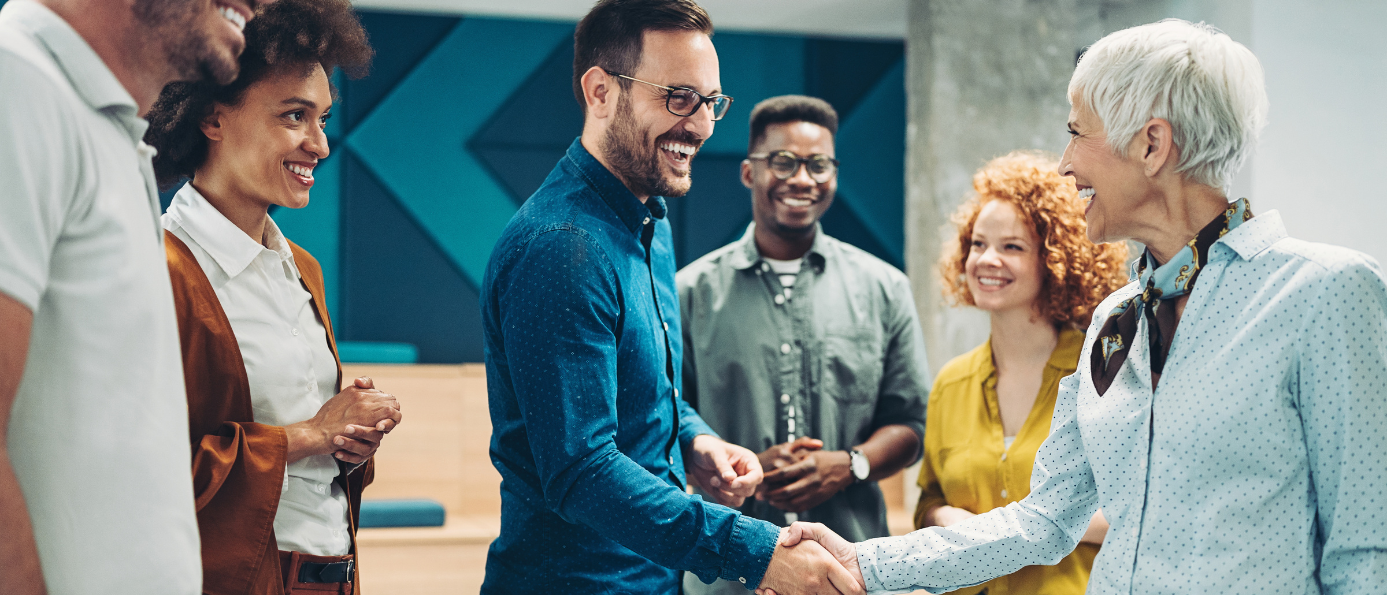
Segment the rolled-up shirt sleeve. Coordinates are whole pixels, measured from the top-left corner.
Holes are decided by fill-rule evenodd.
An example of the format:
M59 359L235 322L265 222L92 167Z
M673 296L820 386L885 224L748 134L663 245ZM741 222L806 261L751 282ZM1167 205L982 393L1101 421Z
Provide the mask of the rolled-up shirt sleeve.
M522 272L525 280L501 287L500 303L525 305L503 309L499 320L515 393L547 507L568 522L578 523L660 565L693 572L703 579L743 579L752 588L760 582L774 548L779 529L768 523L742 516L737 511L701 500L658 478L617 448L617 344L622 308L616 272L596 241L578 229L561 229L539 233L506 268ZM680 399L681 443L712 430Z
M858 558L868 592L907 592L920 588L937 594L976 585L1027 566L1054 564L1074 550L1099 504L1096 486L1079 431L1077 412L1078 377L1073 375L1061 380L1051 433L1038 451L1032 473L1032 492L1025 499L971 518L947 528L929 527L903 536L879 538L856 544Z
M872 422L873 428L896 424L910 427L921 440L924 435L927 401L931 384L924 340L907 278L897 273L887 285L887 313L883 318L887 340L883 366L883 374Z
M1314 485L1320 545L1319 578L1325 594L1374 593L1387 584L1387 509L1382 490L1387 484L1387 290L1378 264L1361 256L1327 273L1304 330L1304 348L1298 368L1298 405L1308 447L1310 474Z

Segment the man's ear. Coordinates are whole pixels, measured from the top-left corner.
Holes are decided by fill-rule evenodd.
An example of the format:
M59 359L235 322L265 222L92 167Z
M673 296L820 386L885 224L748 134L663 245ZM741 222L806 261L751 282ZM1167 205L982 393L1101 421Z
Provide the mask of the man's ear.
M753 173L752 164L749 159L745 159L741 162L740 173L740 178L742 183L746 188L751 189L753 188Z
M593 66L584 73L580 80L587 112L590 116L600 119L609 118L615 111L620 89L613 78L606 73L601 67Z
M222 121L225 116L220 106L214 106L212 113L202 120L200 127L201 132L211 141L219 141L223 140L223 134Z
M1153 177L1160 173L1166 164L1172 162L1176 152L1173 143L1173 128L1167 120L1159 118L1151 118L1138 133L1135 140L1137 144L1135 148L1140 159L1143 163L1146 176Z

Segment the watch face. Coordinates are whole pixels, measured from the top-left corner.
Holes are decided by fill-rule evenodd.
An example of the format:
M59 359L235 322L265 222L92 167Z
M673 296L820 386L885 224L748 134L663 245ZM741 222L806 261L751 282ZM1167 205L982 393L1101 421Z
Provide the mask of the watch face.
M851 463L851 469L854 476L859 480L865 480L870 472L870 465L865 455L858 451L851 451L850 455Z

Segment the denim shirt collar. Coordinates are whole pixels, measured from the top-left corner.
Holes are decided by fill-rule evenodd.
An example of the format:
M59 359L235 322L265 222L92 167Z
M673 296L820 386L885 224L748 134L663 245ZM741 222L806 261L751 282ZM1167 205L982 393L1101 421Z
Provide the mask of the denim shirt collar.
M755 223L753 222L748 225L744 234L738 241L738 247L731 252L729 263L735 270L745 270L759 265L762 261L762 257L756 244L754 235ZM826 250L829 239L823 231L821 225L816 221L815 226L815 236L810 248L805 257L817 271L822 272L826 263Z
M566 152L564 166L571 173L581 178L613 211L621 221L634 233L639 231L647 222L647 218L663 219L667 212L666 200L660 196L651 196L644 204L611 172L586 149L579 138L574 140Z

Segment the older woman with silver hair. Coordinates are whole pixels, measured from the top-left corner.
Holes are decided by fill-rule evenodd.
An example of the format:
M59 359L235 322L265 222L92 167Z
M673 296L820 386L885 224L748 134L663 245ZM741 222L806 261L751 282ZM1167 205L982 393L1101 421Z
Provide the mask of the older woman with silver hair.
M1071 140L1060 165L1086 199L1087 234L1095 241L1137 240L1147 247L1134 269L1135 280L1100 303L1087 332L1077 373L1062 379L1049 435L1036 456L1029 497L947 527L931 527L903 536L850 544L816 524L795 524L782 544L817 539L848 566L858 568L867 591L923 589L938 593L974 585L1029 565L1054 564L1077 546L1095 510L1102 509L1112 525L1092 571L1088 593L1381 593L1387 574L1387 288L1376 260L1352 250L1290 239L1276 211L1255 214L1247 199L1230 202L1225 190L1253 147L1268 110L1261 67L1250 51L1213 27L1170 20L1113 33L1093 45L1078 65L1069 87Z

